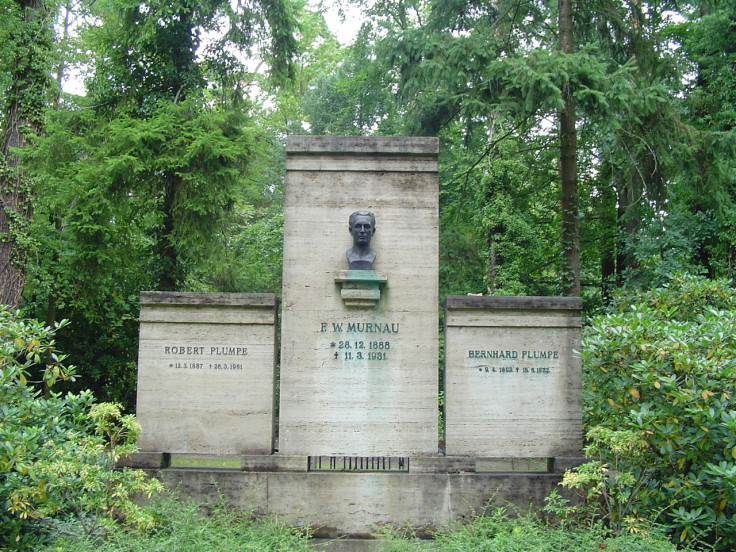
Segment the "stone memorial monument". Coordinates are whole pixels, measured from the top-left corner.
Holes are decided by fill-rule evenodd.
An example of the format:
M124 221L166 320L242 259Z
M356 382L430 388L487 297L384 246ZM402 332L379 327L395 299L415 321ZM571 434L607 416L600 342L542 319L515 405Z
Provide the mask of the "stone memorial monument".
M279 452L315 456L391 456L432 455L437 453L438 328L438 219L437 138L301 137L287 138L287 173L285 185L285 207Z
M142 293L141 298L141 332L138 386L138 416L143 428L138 466L146 466L168 483L202 500L221 500L256 512L285 515L291 523L311 526L315 536L370 535L383 524L435 528L494 504L540 505L581 453L581 368L573 351L580 348L580 299L452 296L445 301L444 435L439 435L438 144L437 138L288 136L287 140L279 382L275 380L276 300L273 295ZM171 454L241 454L240 469L167 468ZM274 435L275 407L278 411L278 439Z

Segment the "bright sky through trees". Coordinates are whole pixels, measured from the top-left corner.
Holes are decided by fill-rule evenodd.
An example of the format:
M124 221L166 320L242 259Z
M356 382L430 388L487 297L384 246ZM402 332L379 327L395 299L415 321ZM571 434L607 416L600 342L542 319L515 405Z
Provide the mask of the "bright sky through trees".
M352 4L339 2L332 0L320 2L325 10L324 16L329 28L343 47L349 45L355 38L363 21L363 16L360 8ZM62 82L62 90L67 93L80 96L86 94L83 69L79 67L71 66L67 71ZM75 25L73 22L69 28L69 32L73 34ZM64 20L63 13L60 19L60 25ZM258 65L259 61L255 60L254 67ZM318 5L313 8L318 9Z

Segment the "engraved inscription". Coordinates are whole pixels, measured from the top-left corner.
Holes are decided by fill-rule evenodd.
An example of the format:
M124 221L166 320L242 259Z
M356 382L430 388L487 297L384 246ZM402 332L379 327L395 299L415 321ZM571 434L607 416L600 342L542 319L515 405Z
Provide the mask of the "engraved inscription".
M367 361L389 361L392 344L389 338L392 334L398 334L400 330L400 323L380 322L320 322L319 333L337 333L343 335L335 336L337 339L330 341L329 346L332 351L333 360L354 362ZM346 339L344 334L359 334L357 339ZM378 336L374 334L387 334Z
M200 346L164 346L164 354L181 355L202 355L206 354L213 355L225 355L246 356L248 351L248 347L236 346L214 346L210 347Z
M559 351L553 350L525 350L521 351L515 350L510 351L494 350L468 350L467 358L474 358L501 359L520 359L524 360L551 359L559 359Z
M340 350L333 355L335 359L354 360L384 361L389 359L388 351L392 348L390 341L341 340L336 342L331 342L330 347Z
M243 370L243 365L239 363L198 363L194 362L188 363L186 362L170 363L168 367L178 369L194 369L199 370L203 369L220 370Z
M486 373L490 373L509 374L513 373L534 374L547 374L551 373L550 367L516 367L504 366L498 367L494 366L479 365L472 368L477 368L479 372Z
M487 361L481 364L469 364L470 368L482 374L497 374L501 375L512 374L551 374L553 368L558 365L560 350L504 350L468 349L466 358L475 360L480 359ZM504 363L497 363L493 361L504 361Z
M399 333L400 327L399 323L385 323L363 322L348 322L347 324L339 323L331 323L331 325L326 322L320 322L320 333L324 333L329 331L336 332L342 332L345 327L346 331L352 333Z
M224 362L219 359L227 360L227 358L244 357L248 356L248 347L240 345L235 346L223 345L169 345L163 347L163 354L168 357L174 356L178 359L168 363L168 367L177 370L210 370L225 371L244 370L242 362ZM195 359L191 357L200 357Z

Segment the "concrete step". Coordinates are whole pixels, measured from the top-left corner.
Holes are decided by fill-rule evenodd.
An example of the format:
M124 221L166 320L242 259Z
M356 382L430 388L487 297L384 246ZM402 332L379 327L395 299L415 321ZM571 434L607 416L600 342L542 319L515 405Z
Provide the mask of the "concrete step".
M387 542L380 539L352 539L348 538L328 539L321 539L317 538L313 540L313 546L316 551L323 552L379 552L386 549ZM418 541L422 544L416 550L434 550L432 541L427 540L425 541Z

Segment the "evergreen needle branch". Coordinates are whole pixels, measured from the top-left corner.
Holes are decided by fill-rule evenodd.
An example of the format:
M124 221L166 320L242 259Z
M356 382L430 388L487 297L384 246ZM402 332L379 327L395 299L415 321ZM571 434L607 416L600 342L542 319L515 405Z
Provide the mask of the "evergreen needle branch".
M466 177L466 183L468 176L491 152L498 144L515 133L528 119L528 117L521 122L499 137L493 139L471 165L468 169L453 177L448 184L448 186Z

